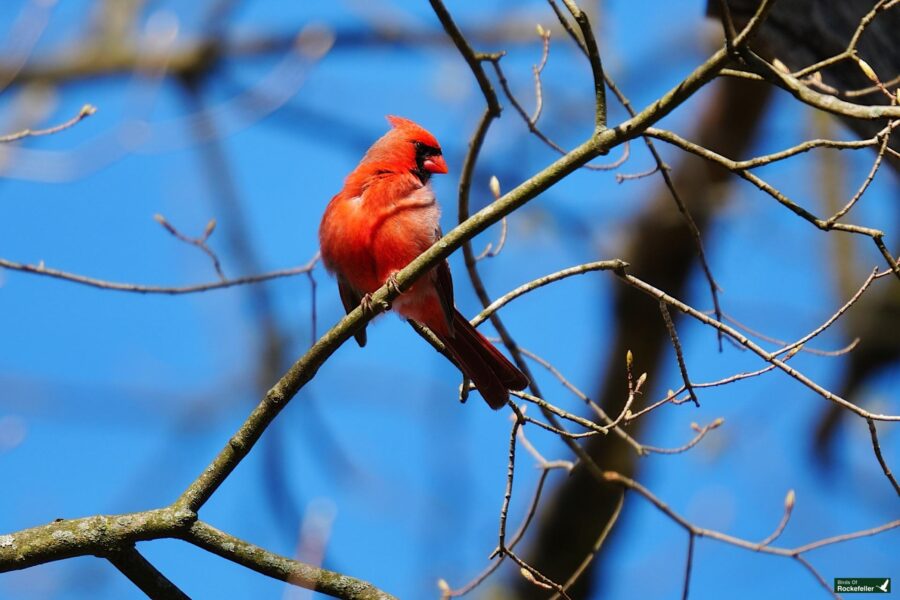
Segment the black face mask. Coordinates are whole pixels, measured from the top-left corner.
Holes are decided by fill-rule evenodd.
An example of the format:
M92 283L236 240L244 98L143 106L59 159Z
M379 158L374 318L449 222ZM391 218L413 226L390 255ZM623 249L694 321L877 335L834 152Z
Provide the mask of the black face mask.
M414 144L416 152L416 168L413 172L419 179L423 185L428 182L432 174L424 168L425 161L435 156L441 156L442 152L440 148L428 145L415 140Z

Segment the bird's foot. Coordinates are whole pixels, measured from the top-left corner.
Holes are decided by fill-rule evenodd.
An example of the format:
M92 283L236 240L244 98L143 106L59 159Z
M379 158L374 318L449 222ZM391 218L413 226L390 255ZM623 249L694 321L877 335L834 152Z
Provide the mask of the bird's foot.
M395 294L399 296L402 292L400 288L399 283L396 278L395 273L393 273L386 279L386 284L390 291Z
M371 293L366 293L361 299L360 304L365 314L369 315L374 313L374 305Z
M365 314L370 315L376 313L376 303L373 298L371 293L366 293L361 299L360 304ZM382 301L378 303L384 311L390 310L391 306L389 302Z

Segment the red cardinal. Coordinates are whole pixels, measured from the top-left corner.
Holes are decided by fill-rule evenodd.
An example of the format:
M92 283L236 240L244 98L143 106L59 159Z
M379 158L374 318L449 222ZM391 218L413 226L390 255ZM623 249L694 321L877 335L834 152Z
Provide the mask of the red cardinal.
M441 237L439 222L440 210L429 181L432 174L446 174L448 170L439 144L430 133L412 121L394 116L388 116L392 129L371 146L359 164L346 178L343 189L331 200L324 213L319 232L322 259L327 269L336 275L343 305L348 313L367 301L368 297ZM523 390L528 384L527 378L488 341L454 308L452 276L445 260L417 281L393 302L393 309L403 316L426 326L444 343L462 371L475 385L493 410L506 405L509 390ZM360 347L366 344L366 332L364 328L355 335Z

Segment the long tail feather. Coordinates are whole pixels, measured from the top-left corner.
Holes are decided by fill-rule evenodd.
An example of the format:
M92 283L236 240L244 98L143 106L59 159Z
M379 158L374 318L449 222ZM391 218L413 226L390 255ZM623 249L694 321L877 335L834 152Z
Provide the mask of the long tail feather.
M516 367L471 325L458 311L454 310L452 334L439 336L457 360L463 372L475 385L490 407L496 410L502 408L508 400L508 390L521 390L528 386L528 378Z

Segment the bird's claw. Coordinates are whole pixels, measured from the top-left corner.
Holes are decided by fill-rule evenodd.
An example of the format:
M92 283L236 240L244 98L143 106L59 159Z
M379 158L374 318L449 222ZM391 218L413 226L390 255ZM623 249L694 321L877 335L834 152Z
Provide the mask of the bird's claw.
M361 298L360 304L365 314L370 315L374 314L376 312L375 307L376 302L374 300L371 293L367 293ZM391 307L390 302L382 301L379 303L384 310L389 310Z
M374 310L372 295L369 293L367 293L361 298L360 305L363 310L365 314L373 314Z
M388 278L386 282L387 288L393 293L399 296L402 292L399 283L396 278L395 274L391 274Z

